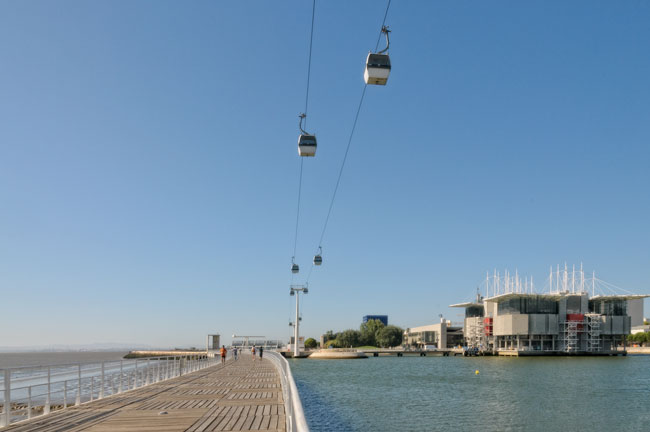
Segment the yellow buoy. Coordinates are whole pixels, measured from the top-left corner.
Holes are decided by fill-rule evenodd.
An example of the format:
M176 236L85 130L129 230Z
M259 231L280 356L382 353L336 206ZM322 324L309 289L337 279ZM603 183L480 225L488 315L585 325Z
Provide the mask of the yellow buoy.
M479 370L476 370L475 373L477 375L479 375Z

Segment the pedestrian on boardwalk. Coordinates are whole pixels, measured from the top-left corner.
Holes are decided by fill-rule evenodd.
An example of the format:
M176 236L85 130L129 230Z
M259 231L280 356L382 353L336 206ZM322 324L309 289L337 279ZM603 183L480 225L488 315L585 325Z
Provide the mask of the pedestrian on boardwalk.
M263 354L263 346L260 346L259 351L259 355L261 361Z
M238 349L235 347L234 346L232 351L233 353L233 357L235 361L238 359Z
M225 364L226 361L227 351L224 345L222 345L222 347L220 350L221 359L221 363L222 365Z
M255 347L256 346L252 346L251 350L253 361L255 361L256 350Z

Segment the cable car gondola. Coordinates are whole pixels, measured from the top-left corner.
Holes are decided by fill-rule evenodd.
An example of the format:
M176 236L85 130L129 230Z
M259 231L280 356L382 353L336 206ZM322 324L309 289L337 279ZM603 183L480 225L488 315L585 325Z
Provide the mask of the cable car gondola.
M318 266L322 265L322 249L323 248L319 247L319 253L314 256L313 263L314 265Z
M298 264L293 263L291 267L291 271L294 275L295 274L299 273L299 268Z
M366 66L364 76L365 83L375 85L386 85L390 73L391 67L390 59L387 53L389 46L389 34L390 30L384 25L381 30L386 36L387 45L385 49L376 53L369 53L366 62Z
M306 114L302 113L304 114L300 114L300 122L299 126L301 133L298 139L298 152L299 156L304 157L314 157L316 152L317 144L316 136L308 133L302 128L302 121L306 118Z

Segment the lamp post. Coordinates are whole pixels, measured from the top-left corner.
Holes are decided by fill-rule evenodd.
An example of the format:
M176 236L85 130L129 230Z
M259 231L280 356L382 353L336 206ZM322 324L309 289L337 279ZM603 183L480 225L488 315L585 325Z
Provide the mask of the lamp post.
M294 328L294 358L296 358L300 355L299 346L299 324L300 320L299 309L299 295L301 291L304 295L308 293L308 285L290 285L290 295L296 297L296 313L295 320L293 324Z

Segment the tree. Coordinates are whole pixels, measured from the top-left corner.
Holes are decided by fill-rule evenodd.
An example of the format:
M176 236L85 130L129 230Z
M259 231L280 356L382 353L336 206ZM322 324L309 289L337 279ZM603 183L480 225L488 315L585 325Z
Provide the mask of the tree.
M328 341L331 341L336 339L337 335L332 330L328 330L323 336L324 342L327 344Z
M342 332L338 335L337 340L337 344L341 347L354 347L359 346L360 338L360 332L356 330L350 329Z
M305 348L311 349L316 348L317 344L317 341L313 338L309 338L305 340L304 345L305 343Z
M638 343L643 346L644 344L647 345L650 343L650 332L639 332L639 333L628 335L627 338L628 341Z
M338 348L338 341L335 339L326 341L325 348L330 348L330 347L334 348Z
M372 319L366 322L361 324L360 329L360 342L362 345L373 346L377 346L377 335L380 330L384 328L384 324L380 320Z
M377 344L381 347L392 347L400 345L402 343L403 333L403 329L392 325L390 325L380 329L376 337L377 339Z

